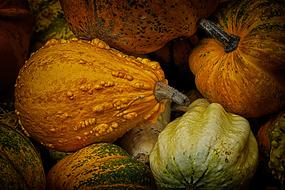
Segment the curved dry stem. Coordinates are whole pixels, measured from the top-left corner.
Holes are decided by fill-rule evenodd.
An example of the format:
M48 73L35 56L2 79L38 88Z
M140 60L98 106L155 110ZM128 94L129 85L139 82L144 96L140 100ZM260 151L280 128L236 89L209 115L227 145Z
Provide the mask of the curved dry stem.
M210 21L205 19L201 19L199 23L199 26L207 32L207 33L220 42L224 45L224 51L228 53L236 49L238 45L240 40L239 36L234 35L226 33L224 30L214 23Z
M168 99L171 100L176 103L180 105L183 105L188 106L190 103L190 101L187 96L180 92L174 88L166 84L161 82L157 82L156 84L155 91L154 93L157 100L160 101L164 99Z

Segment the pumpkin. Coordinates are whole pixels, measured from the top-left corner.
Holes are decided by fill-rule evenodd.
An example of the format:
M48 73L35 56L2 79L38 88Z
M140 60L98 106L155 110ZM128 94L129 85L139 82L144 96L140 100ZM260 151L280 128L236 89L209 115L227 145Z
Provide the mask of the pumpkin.
M271 116L271 117L266 123L262 125L258 131L257 139L259 144L260 150L262 157L266 163L266 167L267 169L273 176L276 179L283 185L285 184L285 175L284 171L285 165L285 111L283 111L278 114Z
M88 189L151 189L154 184L153 177L150 170L146 165L131 158L129 154L117 145L106 143L100 143L96 144L93 144L81 149L74 153L65 157L52 167L47 176L47 189L53 190L56 189L77 189L79 190Z
M219 103L229 111L243 116L249 118L254 118L261 117L270 113L276 112L285 106L285 40L284 36L285 30L285 7L283 1L258 0L244 0L240 1L234 1L225 9L219 9L215 15L215 20L216 25L209 21L201 20L199 24L215 37L213 38L205 38L201 40L199 45L194 49L189 57L190 70L194 73L196 86L203 96L211 102L215 102Z
M72 31L78 38L89 39L98 38L109 44L110 46L125 52L139 54L149 53L159 49L172 39L182 36L191 36L196 32L197 28L196 22L202 17L206 17L214 11L218 3L218 0L205 0L201 1L195 0L187 1L189 0L177 1L170 0L164 1L112 1L112 3L105 1L76 0L78 1L60 0L64 13Z
M210 103L203 97L192 102L185 113L168 124L159 135L156 143L150 154L150 166L156 181L158 188L164 189L244 189L255 173L258 162L258 148L256 140L250 128L249 122L244 118L238 115L227 112L219 103Z
M135 127L130 130L121 138L120 138L118 142L119 146L126 150L131 156L137 160L146 164L150 163L149 162L149 155L157 140L158 136L158 135L169 122L170 122L171 110L170 102L168 102L165 109L159 116L156 122L154 123L146 123L144 122L140 123Z
M31 142L22 134L16 130L6 125L7 124L0 123L0 180L0 189L11 190L17 189L26 190L41 190L45 189L46 180L44 171L40 156Z
M20 72L16 81L15 94L15 103L16 113L23 126L32 138L43 144L50 149L54 149L60 151L74 151L89 144L97 142L113 142L139 123L143 121L148 122L155 122L159 114L164 110L165 104L167 99L171 99L180 104L188 104L188 98L173 88L167 85L167 81L164 77L164 74L158 63L145 58L137 58L126 55L110 47L102 41L96 39L92 41L85 41L74 39L72 40L51 40L42 48L32 55Z
M60 4L58 0L52 0L48 1L44 0L28 0L34 19L35 24L34 24L32 40L32 51L34 51L38 49L46 43L48 39L56 38L57 39L68 39L74 37L74 36L70 29L69 28L68 24L65 19Z
M18 72L20 68L24 63L25 59L27 58L32 28L32 17L29 11L29 8L25 0L13 0L15 1L2 0L0 3L0 96L6 95L7 91L13 88Z

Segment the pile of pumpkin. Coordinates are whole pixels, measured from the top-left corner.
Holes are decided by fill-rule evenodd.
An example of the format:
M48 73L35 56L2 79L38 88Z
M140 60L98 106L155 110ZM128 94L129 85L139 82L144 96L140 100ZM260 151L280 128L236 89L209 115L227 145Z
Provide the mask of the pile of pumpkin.
M18 0L14 1L2 0L0 4L0 99L0 189L189 189L284 189L285 183L285 6L284 0L252 0L230 1L225 0L139 1L96 1L82 0L72 1Z

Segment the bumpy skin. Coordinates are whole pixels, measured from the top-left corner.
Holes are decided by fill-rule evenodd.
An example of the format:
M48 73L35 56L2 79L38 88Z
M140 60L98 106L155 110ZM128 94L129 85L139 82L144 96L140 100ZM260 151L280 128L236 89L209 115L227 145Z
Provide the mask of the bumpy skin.
M158 186L162 189L229 189L245 189L245 187L255 172L258 162L258 148L256 140L250 129L248 121L242 117L225 111L221 105L216 103L210 103L205 99L196 99L188 108L187 112L182 116L169 123L163 131L159 134L157 142L150 155L150 166L156 180Z
M260 147L262 158L263 156L264 160L268 165L266 166L272 174L278 181L279 179L280 184L285 184L285 175L284 171L285 165L285 111L282 111L282 112L278 114L273 116L259 129L257 139L258 137L258 142Z
M150 169L145 165L131 158L125 150L113 144L103 143L96 143L88 146L72 154L65 157L56 164L49 172L47 176L47 189L53 190L62 189L74 190L97 189L114 189L137 190L149 190L153 189L154 181Z
M87 0L79 0L75 1L65 0L60 0L65 15L71 29L77 37L91 39L96 37L105 41L111 46L121 50L133 53L138 53L142 54L152 52L160 48L169 41L180 36L191 36L196 32L197 26L197 22L201 17L206 17L214 11L218 3L217 0L171 0L133 0L135 1L119 0L108 1L100 0L93 1Z
M24 135L2 123L0 123L0 180L0 189L11 190L19 189L26 190L44 190L45 188L46 180L44 170L40 156L33 145Z
M158 63L147 59L137 58L127 56L113 49L100 40L96 39L91 42L76 40L67 41L61 40L51 40L42 48L35 53L31 57L22 68L16 81L15 94L15 101L16 113L27 132L38 141L50 148L63 151L73 151L95 142L111 142L115 140L138 123L143 121L147 122L156 120L157 116L164 110L165 104L164 100L158 101L154 95L155 86L157 82L166 83L163 72Z
M189 64L192 71L195 75L195 83L202 95L212 102L217 102L221 104L230 111L246 117L260 117L266 114L278 111L285 106L285 40L284 36L285 30L285 8L284 4L278 4L277 1L261 0L256 1L252 0L241 0L225 9L217 10L216 21L227 33L236 35L240 37L240 41L236 50L226 53L222 44L214 39L203 39L197 48L195 48L189 58Z

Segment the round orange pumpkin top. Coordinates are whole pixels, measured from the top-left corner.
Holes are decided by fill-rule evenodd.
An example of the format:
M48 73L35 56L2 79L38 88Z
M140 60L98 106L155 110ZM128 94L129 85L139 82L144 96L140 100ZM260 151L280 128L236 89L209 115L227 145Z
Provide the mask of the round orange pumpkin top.
M206 38L193 51L189 58L189 64L192 71L195 75L195 81L197 87L204 97L208 98L212 102L217 102L223 105L227 109L235 113L248 117L259 117L280 110L285 104L285 40L284 36L285 30L284 26L285 22L285 9L284 4L282 5L266 0L253 1L243 0L232 4L225 9L219 10L216 16L216 22L225 32L238 36L240 40L236 49L230 52L225 52L223 45L215 39Z

